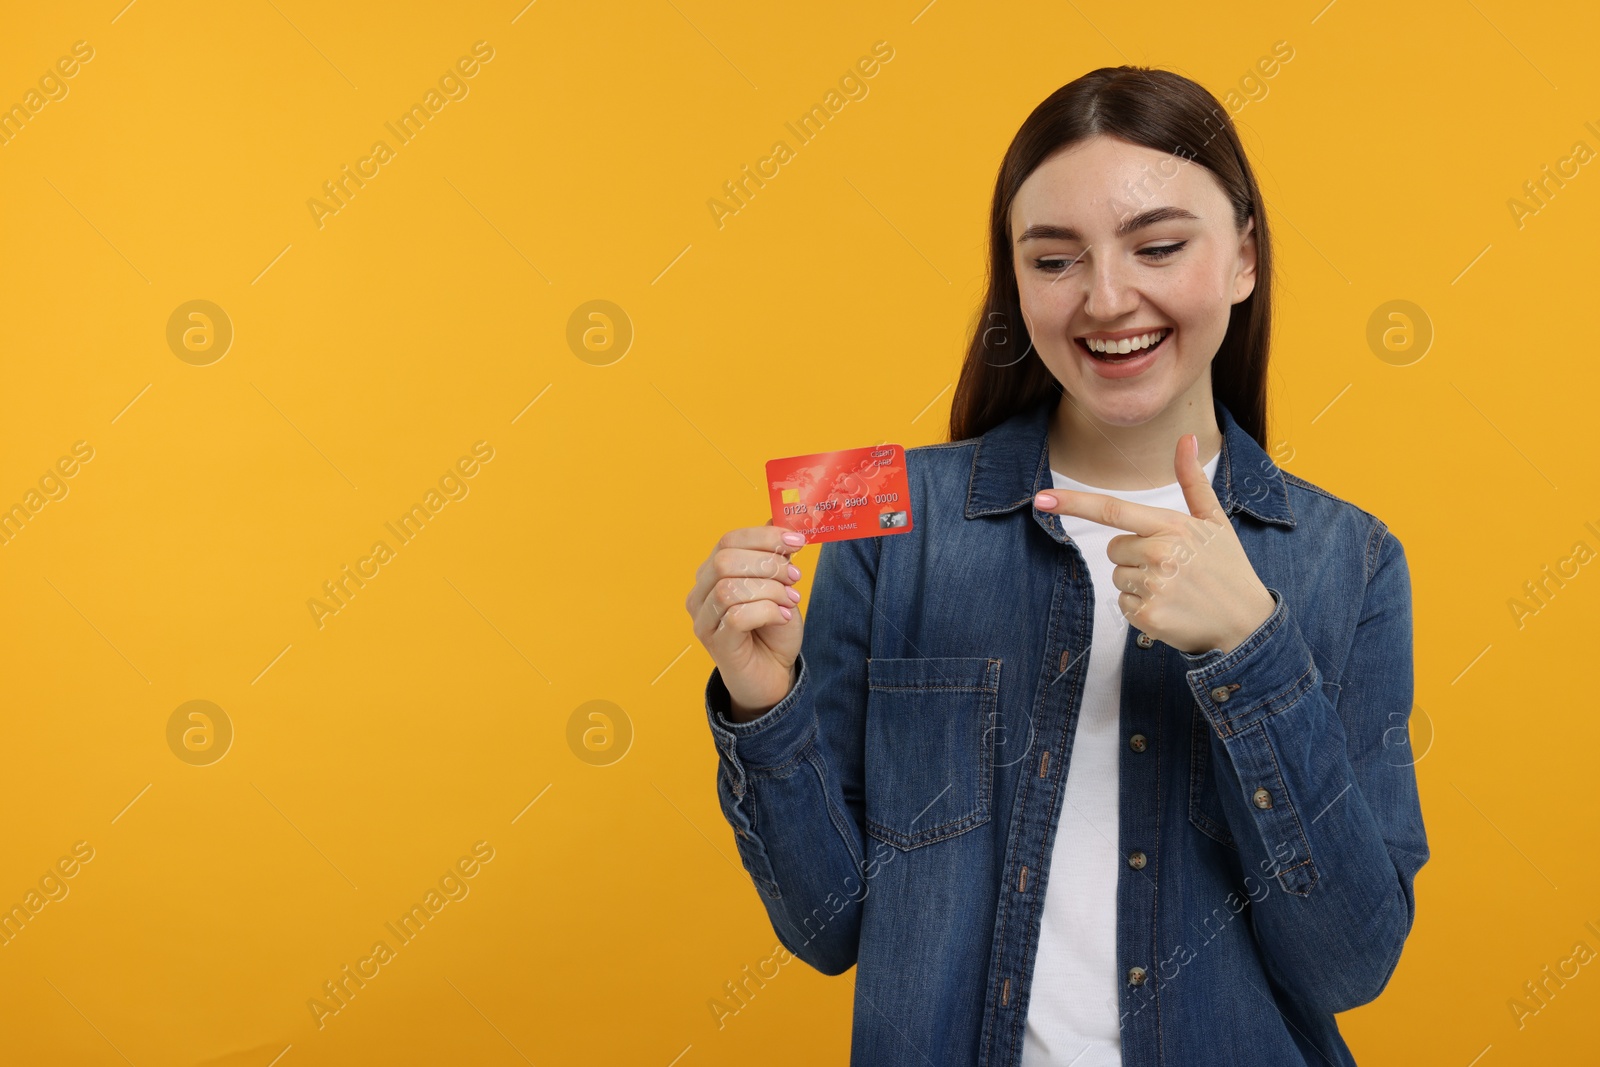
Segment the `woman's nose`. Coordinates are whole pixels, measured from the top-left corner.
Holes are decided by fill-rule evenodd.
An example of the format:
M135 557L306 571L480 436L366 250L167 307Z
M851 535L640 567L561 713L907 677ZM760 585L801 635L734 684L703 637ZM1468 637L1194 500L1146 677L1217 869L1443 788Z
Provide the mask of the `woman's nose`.
M1089 317L1099 320L1110 321L1123 317L1137 306L1139 297L1125 266L1106 257L1091 258L1085 275L1087 288L1085 295L1084 310Z

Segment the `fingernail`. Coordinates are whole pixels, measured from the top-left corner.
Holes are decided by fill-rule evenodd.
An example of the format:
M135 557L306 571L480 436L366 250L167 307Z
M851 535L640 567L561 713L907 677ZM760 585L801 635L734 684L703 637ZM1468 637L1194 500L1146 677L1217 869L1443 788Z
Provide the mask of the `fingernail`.
M1036 496L1036 504L1041 507L1048 508L1056 506L1058 502L1057 498L1047 493L1041 493Z
M792 611L788 608L780 606L780 611L784 619L787 620L792 617Z
M1192 445L1194 457L1198 460L1199 454L1198 439L1197 435L1191 435Z
M790 601L797 604L802 600L801 595L796 589L791 588L787 591L787 595Z
M801 572L799 568L791 564L788 567L788 573L791 580L796 580L801 576Z
M796 531L789 531L784 534L783 541L788 544L794 546L802 546L805 542L805 538L803 533Z

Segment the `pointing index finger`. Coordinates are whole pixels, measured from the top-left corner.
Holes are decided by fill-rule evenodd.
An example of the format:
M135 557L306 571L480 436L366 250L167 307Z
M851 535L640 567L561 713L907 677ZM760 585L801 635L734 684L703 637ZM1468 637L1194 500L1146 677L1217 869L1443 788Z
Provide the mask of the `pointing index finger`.
M1174 521L1183 518L1177 511L1127 501L1108 495L1053 488L1036 494L1034 501L1039 510L1064 515L1071 515L1144 536L1153 536L1171 528Z

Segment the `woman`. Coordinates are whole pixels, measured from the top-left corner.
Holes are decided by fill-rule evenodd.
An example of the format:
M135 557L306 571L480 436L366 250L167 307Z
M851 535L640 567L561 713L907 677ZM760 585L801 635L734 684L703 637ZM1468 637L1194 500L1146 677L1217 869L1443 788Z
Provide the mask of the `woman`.
M701 566L686 605L714 662L705 707L719 753L718 794L741 855L785 949L828 975L856 966L853 1065L1353 1064L1333 1015L1373 1000L1389 982L1414 919L1413 879L1429 856L1406 732L1413 692L1410 575L1401 543L1377 517L1277 467L1264 450L1271 260L1263 201L1230 120L1208 91L1171 72L1124 67L1094 71L1054 92L1024 122L1001 164L991 212L989 287L955 393L949 442L907 450L912 529L902 534L822 544L803 621L792 542L771 524L729 531Z

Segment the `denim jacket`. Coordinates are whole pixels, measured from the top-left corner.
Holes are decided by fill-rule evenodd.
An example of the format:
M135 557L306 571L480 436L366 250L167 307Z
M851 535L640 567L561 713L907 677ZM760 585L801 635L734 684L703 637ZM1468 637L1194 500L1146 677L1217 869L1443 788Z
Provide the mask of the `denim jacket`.
M830 976L855 966L852 1066L1019 1065L1051 855L1085 680L1095 597L1084 558L1055 515L1032 507L1033 493L1050 488L1047 400L976 438L906 450L913 527L907 533L822 543L815 565L796 682L779 704L749 724L728 719L728 691L716 669L705 687L706 714L718 751L716 789L734 841L783 947ZM1333 1016L1374 1000L1393 975L1415 915L1414 877L1429 857L1407 728L1414 692L1409 568L1401 544L1379 518L1278 467L1219 401L1214 408L1224 441L1212 485L1275 609L1231 652L1185 653L1128 626L1121 683L1120 797L1114 977L1125 1065L1268 1067L1354 1063Z

